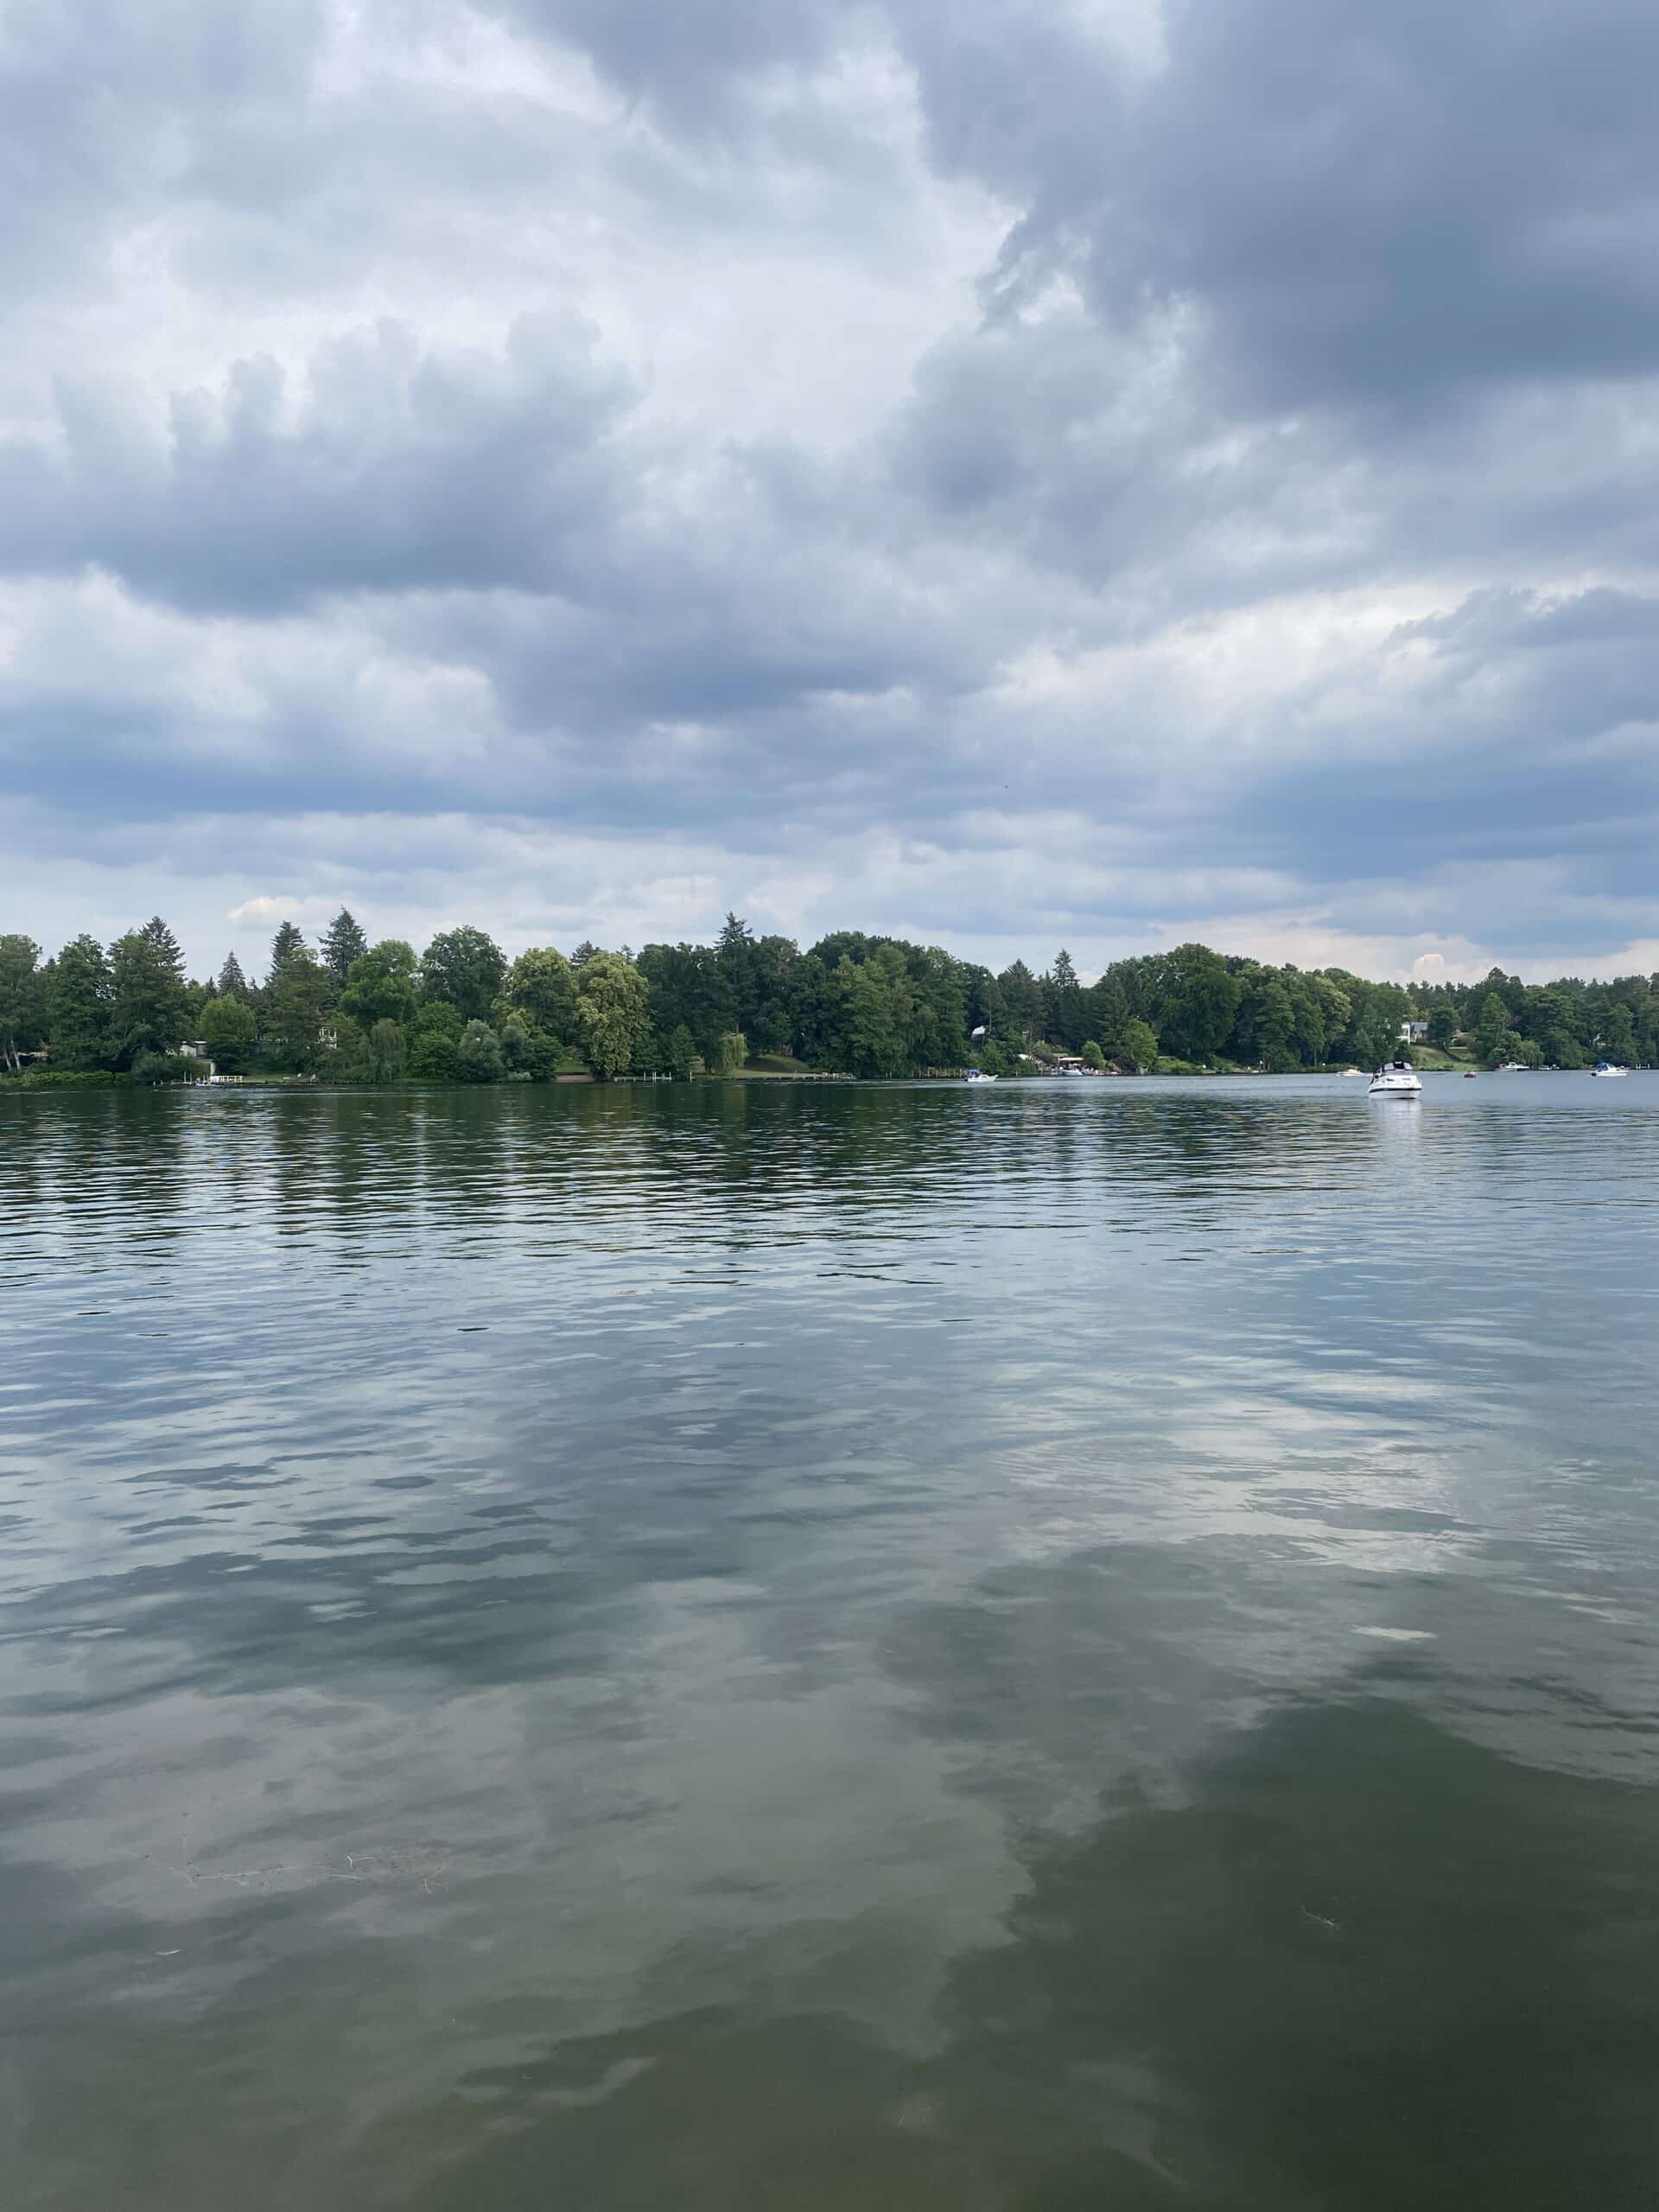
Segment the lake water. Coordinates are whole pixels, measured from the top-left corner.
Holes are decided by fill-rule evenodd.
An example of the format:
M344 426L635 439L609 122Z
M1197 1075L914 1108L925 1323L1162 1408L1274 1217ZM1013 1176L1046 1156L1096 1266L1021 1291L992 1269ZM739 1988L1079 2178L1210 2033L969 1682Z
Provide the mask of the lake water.
M1262 2212L1652 2207L1659 2182L1659 1077L1428 1078L1421 1105L1373 1104L1349 1081L518 1090L408 1096L11 1093L0 1114L0 2170L5 2205L78 2212L843 2212L1216 2206Z

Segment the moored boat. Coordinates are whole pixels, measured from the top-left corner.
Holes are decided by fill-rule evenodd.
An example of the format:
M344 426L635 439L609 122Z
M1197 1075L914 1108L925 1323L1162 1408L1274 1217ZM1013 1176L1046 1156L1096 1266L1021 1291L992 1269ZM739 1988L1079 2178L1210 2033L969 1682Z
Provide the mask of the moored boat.
M1415 1098L1421 1096L1422 1087L1421 1077L1408 1062L1396 1060L1384 1065L1374 1071L1370 1081L1368 1096L1404 1098Z
M988 1084L994 1083L998 1079L995 1075L988 1073L976 1067L969 1067L963 1079L970 1084Z
M1607 1078L1622 1077L1627 1075L1628 1070L1621 1065L1603 1061L1599 1063L1592 1071L1593 1077Z

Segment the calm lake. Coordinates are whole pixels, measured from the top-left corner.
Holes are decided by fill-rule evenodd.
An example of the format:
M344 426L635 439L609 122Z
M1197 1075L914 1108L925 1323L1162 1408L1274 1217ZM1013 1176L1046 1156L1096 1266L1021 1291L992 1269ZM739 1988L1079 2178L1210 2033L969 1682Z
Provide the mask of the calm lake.
M1374 1103L1350 1080L513 1090L422 1095L15 1094L0 1106L0 2163L5 2205L77 2212L911 2211L1216 2206L1261 2212L1652 2207L1659 2172L1659 1077L1427 1077L1421 1105Z

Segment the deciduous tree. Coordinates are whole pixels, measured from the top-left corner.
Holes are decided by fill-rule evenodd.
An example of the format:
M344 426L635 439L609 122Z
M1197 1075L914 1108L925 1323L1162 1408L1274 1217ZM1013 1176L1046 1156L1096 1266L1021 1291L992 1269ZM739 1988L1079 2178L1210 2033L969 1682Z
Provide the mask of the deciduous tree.
M406 1065L407 1052L404 1029L397 1020L383 1018L374 1022L367 1035L366 1071L370 1081L379 1084L400 1078Z
M490 1083L500 1080L504 1071L504 1058L501 1041L495 1030L480 1020L474 1019L466 1024L456 1049L461 1078L471 1083Z
M506 960L499 947L483 931L471 925L461 925L435 936L423 955L421 966L422 985L427 998L452 1004L466 1020L485 1020L502 987L506 970Z
M1230 1033L1242 996L1242 986L1222 957L1200 944L1184 944L1168 953L1154 957L1149 981L1149 1000L1155 1032L1165 1052L1191 1060L1208 1059L1221 1050Z
M1120 1043L1120 1050L1138 1071L1145 1072L1155 1065L1159 1052L1159 1039L1145 1021L1136 1018L1126 1022Z
M575 978L569 962L554 947L531 947L517 957L508 968L495 1002L495 1011L503 1021L509 1013L517 1012L550 1039L563 1039L570 1035L575 1001Z
M203 1039L217 1068L226 1073L242 1073L247 1071L256 1039L257 1023L253 1010L245 999L232 994L216 996L203 1009L200 1024Z
M418 963L413 947L401 940L383 940L359 956L353 963L340 1003L344 1012L370 1031L379 1020L389 1020L405 1025L413 1020L417 1005Z
M649 986L639 970L619 953L594 952L583 963L577 976L575 1022L582 1048L595 1074L612 1080L632 1065L651 1033Z

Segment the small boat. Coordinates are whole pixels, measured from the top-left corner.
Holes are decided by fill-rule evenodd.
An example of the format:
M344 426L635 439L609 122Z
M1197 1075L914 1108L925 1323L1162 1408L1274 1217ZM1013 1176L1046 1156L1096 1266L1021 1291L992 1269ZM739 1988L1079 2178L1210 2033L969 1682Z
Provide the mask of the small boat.
M1602 1061L1592 1071L1592 1076L1599 1077L1622 1077L1627 1075L1628 1070L1620 1065Z
M1408 1062L1397 1060L1384 1065L1373 1072L1370 1081L1368 1096L1412 1098L1420 1096L1422 1088L1421 1078Z
M969 1067L963 1080L971 1084L988 1084L994 1083L999 1079L995 1075L987 1073L976 1067Z
M1476 1079L1476 1072L1472 1070L1465 1070L1464 1074L1464 1079L1471 1080Z

